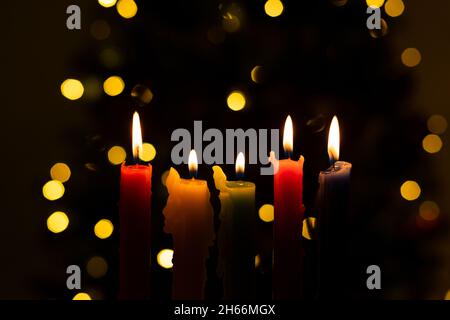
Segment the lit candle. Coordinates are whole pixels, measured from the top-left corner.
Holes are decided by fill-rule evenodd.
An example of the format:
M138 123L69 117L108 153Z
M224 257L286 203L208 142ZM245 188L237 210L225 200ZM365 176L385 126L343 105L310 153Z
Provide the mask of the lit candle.
M135 164L131 165L122 164L121 168L120 187L120 202L119 206L120 214L120 280L119 297L122 299L144 299L150 297L150 228L151 206L151 186L152 166L138 164L139 155L142 151L142 138L140 122L138 113L136 111L133 116L132 133L132 147L134 160Z
M303 167L304 159L302 156L296 161L291 159L293 148L293 127L291 117L288 116L284 127L283 142L284 151L288 154L288 159L277 161L275 159L274 190L274 194L273 257L273 297L278 300L283 299L297 299L302 297L303 289L302 274L303 276L303 253L301 233L304 208L302 200L303 184Z
M197 159L196 154L193 149L189 156L189 169L192 179L182 179L174 168L170 169L166 182L169 195L166 206L163 211L165 218L164 232L172 234L174 245L173 268L172 298L176 300L200 300L204 298L204 290L206 279L206 269L205 264L208 257L209 247L213 244L214 236L213 209L210 203L210 193L206 181L193 178L197 171Z
M341 297L345 295L345 291L349 284L346 281L346 252L347 248L345 240L347 236L346 231L349 209L349 204L351 163L342 161L338 161L339 157L340 140L339 125L336 115L331 122L328 139L328 153L331 165L329 169L321 172L319 176L319 182L320 186L317 199L318 209L319 264L319 294L320 298L327 298L336 297L337 292Z
M227 177L219 166L213 166L215 186L220 192L219 196L221 204L220 221L220 226L218 238L219 256L219 276L223 276L224 294L224 299L250 299L254 297L255 250L254 242L255 210L255 183L240 180L236 181L227 181ZM244 172L245 160L243 153L239 153L236 160L236 172L237 176L242 176Z

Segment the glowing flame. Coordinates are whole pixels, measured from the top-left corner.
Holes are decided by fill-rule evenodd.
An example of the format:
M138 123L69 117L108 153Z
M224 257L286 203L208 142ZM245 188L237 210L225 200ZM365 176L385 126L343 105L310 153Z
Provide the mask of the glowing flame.
M189 171L192 177L196 175L198 167L198 164L197 155L194 149L190 151L190 152L188 160Z
M328 153L331 164L335 162L339 159L340 139L339 124L336 116L334 116L331 123L329 131L328 142Z
M245 169L245 158L243 153L241 152L237 155L235 167L236 171L236 174L241 175L244 173Z
M132 134L132 148L133 156L135 160L139 158L139 154L140 156L143 152L142 135L140 120L139 115L136 111L135 111L133 115Z
M290 116L288 116L285 123L283 135L283 146L284 150L287 154L291 154L293 150L293 127L292 120Z

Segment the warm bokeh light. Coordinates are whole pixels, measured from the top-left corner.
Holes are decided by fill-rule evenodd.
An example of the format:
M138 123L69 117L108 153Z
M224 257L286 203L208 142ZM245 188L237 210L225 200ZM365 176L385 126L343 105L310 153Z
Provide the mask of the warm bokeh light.
M401 195L405 200L411 201L415 200L419 197L421 193L421 189L418 183L410 180L403 183L400 189Z
M113 47L106 47L101 51L99 55L100 63L104 66L109 69L114 69L121 65L123 59L121 54L119 50ZM116 87L120 88L119 86Z
M152 144L148 143L143 143L142 148L142 152L143 153L139 154L139 158L143 161L147 162L151 161L155 158L156 154L156 150L154 146Z
M168 176L169 172L169 170L166 170L166 172L165 170L161 176L161 182L163 186L166 186L166 180Z
M140 120L139 115L136 111L133 115L132 126L132 150L133 156L135 160L139 158L143 153L142 133Z
M293 127L292 118L289 116L287 116L285 123L283 134L283 145L284 151L290 155L293 151Z
M257 65L251 71L251 77L252 81L256 83L260 83L261 82L260 75L262 68L261 66Z
M421 61L421 55L418 49L414 48L406 48L401 55L401 60L404 65L408 67L414 67L418 65Z
M64 163L57 163L51 167L50 171L50 175L53 180L57 180L64 183L64 182L68 181L71 175L71 171L68 165Z
M404 12L405 6L402 0L389 0L385 3L384 7L386 14L392 17L397 17L401 15Z
M443 134L447 129L448 124L446 118L441 115L433 115L428 119L427 124L427 126L429 131L435 134Z
M94 228L94 232L97 237L101 239L105 239L109 237L110 237L113 232L114 228L112 223L110 220L106 219L101 219L95 224Z
M171 249L162 249L157 255L157 262L161 267L165 269L169 269L173 267L173 262L172 262L174 251Z
M57 200L63 196L65 191L64 185L60 181L56 180L51 180L44 184L42 191L45 198L51 201Z
M427 221L431 221L436 220L440 213L440 209L439 207L435 202L431 201L425 201L420 205L419 209L419 213L421 218Z
M283 3L279 0L268 0L265 4L264 9L266 14L271 17L277 17L281 15L284 9Z
M82 97L84 92L84 88L82 83L79 80L75 79L66 79L61 85L61 87L60 87L62 95L66 98L70 100L76 100Z
M192 176L195 176L197 172L198 168L198 161L196 152L193 148L190 152L188 159L188 165L189 171Z
M382 18L381 20L380 27L382 28L378 29L375 29L369 30L369 34L370 34L372 38L379 38L385 36L389 33L389 27L385 19Z
M89 294L83 292L79 292L81 293L78 293L74 296L72 300L92 300L92 299Z
M125 161L126 157L126 151L120 146L114 146L108 150L108 159L112 165L119 165L123 163Z
M450 300L450 289L449 289L446 294L444 299L446 300Z
M312 240L313 238L313 233L316 226L316 218L312 217L309 217L303 220L302 231L302 235L305 239Z
M340 138L339 125L338 120L336 116L334 116L331 123L329 131L328 140L328 153L330 161L333 163L339 160L340 146Z
M245 171L245 157L243 153L241 152L239 152L236 159L235 166L235 170L236 174L238 174L242 175Z
M125 84L122 78L118 76L112 76L110 77L104 81L103 86L104 91L107 95L112 96L116 96L123 92L124 88L125 88Z
M222 18L222 26L225 31L230 33L235 32L240 28L240 20L237 16L227 12Z
M91 76L89 77L83 81L85 89L84 95L86 99L90 100L94 100L98 99L101 95L102 91L102 85L98 78L95 76Z
M368 7L371 7L380 8L383 4L385 0L366 0L366 3Z
M69 219L67 215L63 212L61 211L57 211L53 213L47 218L47 226L48 230L54 233L58 233L62 232L68 227L69 223Z
M234 111L238 111L243 109L245 107L246 101L244 94L240 91L234 91L230 93L227 99L227 104L230 109Z
M137 13L138 9L137 5L134 0L119 0L116 7L118 12L121 17L128 19L133 18Z
M255 268L258 268L261 264L261 257L259 254L255 256Z
M97 256L93 256L95 257L90 258L87 264L86 268L89 275L94 278L99 278L103 277L106 273L108 269L108 265L106 261L103 257Z
M429 134L423 139L422 144L424 150L429 153L436 153L440 151L443 145L441 138L437 135L433 134Z
M261 206L258 212L259 216L260 219L265 222L272 222L274 219L274 206L271 204L265 204Z
M114 6L116 4L117 0L98 0L98 3L102 6L108 8Z

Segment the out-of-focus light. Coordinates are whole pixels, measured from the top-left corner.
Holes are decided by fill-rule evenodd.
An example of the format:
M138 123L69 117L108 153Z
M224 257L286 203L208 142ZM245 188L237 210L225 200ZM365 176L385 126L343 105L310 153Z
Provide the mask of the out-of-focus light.
M98 221L94 227L94 232L97 237L101 239L106 239L106 238L110 237L113 232L114 227L111 221L107 219L102 219Z
M169 170L166 170L166 172L165 170L161 176L161 181L162 185L166 186L166 180L168 176L169 172Z
M143 143L142 148L142 152L143 153L139 154L139 158L143 161L147 162L151 161L155 158L156 154L156 150L154 146L152 144L148 143Z
M427 126L429 131L435 134L442 134L446 131L448 124L446 118L440 115L433 115L428 119L427 124Z
M302 231L302 235L305 239L312 240L313 238L313 233L316 226L316 218L312 217L309 217L303 220Z
M260 75L262 68L261 66L257 65L251 71L251 77L252 81L256 83L260 83L261 81L261 75Z
M172 262L174 251L171 249L162 249L157 255L157 261L160 266L165 269L169 269L173 267L173 262Z
M78 80L76 79L66 79L61 85L61 87L60 87L62 95L66 98L70 100L76 100L82 97L84 90L83 84Z
M101 86L102 87L101 83L98 78L94 77L96 76L91 76L84 81L84 88L85 86L84 96L89 100L93 100L97 99L101 96L102 90Z
M108 8L114 6L116 4L117 0L98 0L98 3L102 6L106 8Z
M260 266L261 262L261 257L259 254L255 256L255 268L258 268Z
M69 223L69 219L67 215L63 212L59 211L57 211L53 213L47 218L47 226L48 230L54 233L58 233L62 232L68 227Z
M386 14L392 17L397 17L401 15L404 12L405 6L402 0L389 0L385 3L384 7Z
M440 213L440 209L439 207L435 202L431 201L425 201L420 205L419 209L419 213L421 218L427 221L431 221L436 220Z
M277 17L281 15L284 9L283 3L279 0L268 0L265 4L264 8L267 15L271 17Z
M110 34L111 30L109 25L106 21L102 20L96 20L91 24L90 28L90 32L93 37L97 40L104 40L108 38Z
M92 299L89 294L83 292L79 292L81 293L78 293L74 296L72 300L92 300Z
M110 96L116 96L120 94L124 90L125 86L125 84L122 78L118 76L112 76L105 80L103 86L105 93L109 95Z
M408 48L403 51L403 52L401 56L402 63L406 66L410 67L414 67L418 65L420 63L421 59L421 55L418 49L414 48Z
M112 165L119 165L123 163L125 161L126 157L126 152L123 147L118 146L114 146L108 150L108 159Z
M267 222L272 222L274 219L274 206L270 204L265 204L261 206L259 210L259 216L262 221Z
M347 2L347 0L332 0L332 4L336 6L337 7L344 6Z
M230 33L235 32L240 28L240 20L237 16L227 12L222 18L222 26L225 31Z
M423 148L426 152L431 153L436 153L440 151L443 145L441 138L438 135L434 134L429 134L424 138L422 142Z
M148 104L152 101L153 97L153 94L151 90L147 87L143 85L139 84L135 86L134 86L131 92L131 96L142 105Z
M45 198L51 201L57 200L63 196L65 191L64 185L60 181L56 180L51 180L44 184L42 191Z
M94 278L99 278L103 277L106 273L108 269L108 265L106 261L103 257L97 256L93 256L95 257L90 258L87 264L86 268L89 275Z
M108 68L111 69L115 68L121 64L122 60L121 54L116 49L109 47L104 49L100 52L100 53L99 57L102 64L103 65ZM121 80L119 77L118 78Z
M369 30L369 34L370 34L372 38L379 38L387 35L389 31L389 28L387 22L382 18L381 17L380 27L382 28L378 29L375 29Z
M245 107L246 101L245 97L243 93L239 91L234 91L230 93L227 99L227 104L230 109L234 111L238 111L243 109Z
M368 7L371 7L380 8L383 4L385 0L366 0L366 3Z
M50 170L50 175L53 180L57 180L64 183L64 182L68 181L71 175L71 171L68 165L64 163L55 163Z
M133 18L137 13L138 9L137 4L132 0L119 0L116 7L118 12L121 17L128 19Z
M400 189L401 195L405 200L411 201L415 200L419 197L421 193L421 189L418 183L410 180L403 183Z
M449 289L446 294L445 296L445 300L450 300L450 289Z

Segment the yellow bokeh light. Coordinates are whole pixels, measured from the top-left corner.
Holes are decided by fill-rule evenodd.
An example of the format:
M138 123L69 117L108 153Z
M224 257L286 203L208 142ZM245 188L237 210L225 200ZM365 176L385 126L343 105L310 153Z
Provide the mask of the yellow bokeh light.
M68 181L71 175L71 171L68 165L64 163L55 163L50 170L50 175L53 180L57 180L64 183L64 182Z
M284 9L283 3L279 0L268 0L265 4L264 9L266 14L271 17L277 17L281 15Z
M62 95L66 98L70 100L76 100L82 97L84 92L84 88L82 83L79 80L75 79L66 79L61 85L61 87L60 87Z
M143 161L147 162L151 161L155 158L156 154L156 150L154 146L152 144L148 143L143 143L142 148L142 152L143 153L139 154L139 158Z
M51 201L57 200L63 196L65 191L64 185L60 181L56 180L50 180L43 186L42 191L45 198Z
M98 3L102 6L108 8L114 6L116 4L117 0L98 0Z
M421 55L418 49L414 48L406 48L401 55L401 60L404 65L410 67L414 67L418 65L420 63L421 59Z
M443 134L447 129L448 124L446 118L440 115L433 115L428 119L427 124L427 126L429 131L435 134Z
M261 68L263 67L259 66L255 66L251 71L251 78L253 82L257 83L261 82L260 81L259 77L260 79L259 73L261 72Z
M123 92L124 88L125 88L125 84L122 78L118 76L112 76L110 77L104 81L103 88L106 94L110 96L116 96Z
M409 180L403 183L400 189L401 194L403 198L409 201L411 201L415 200L420 196L421 192L420 186L417 182Z
M108 159L112 165L119 165L123 163L125 161L126 157L126 152L123 147L118 146L114 146L108 150Z
M162 268L169 269L173 267L173 261L172 263L173 255L174 251L171 249L162 249L157 255L157 261L158 263Z
M92 300L92 299L89 294L83 292L79 292L81 293L78 293L74 296L72 300Z
M313 233L316 226L316 218L312 217L309 217L303 220L302 231L302 236L307 239L310 240L314 239L313 238Z
M105 239L111 236L112 232L113 234L114 227L111 221L107 219L102 219L98 221L94 227L94 232L97 237L101 239Z
M161 176L161 181L164 186L166 186L166 180L168 176L169 172L169 170L166 170L166 172L165 170Z
M441 138L437 135L433 134L429 134L423 139L422 144L424 150L429 153L436 153L440 151L443 145Z
M86 267L89 275L94 278L99 278L103 277L106 273L108 269L108 265L106 261L103 257L95 256L90 259L89 260Z
M427 221L431 221L436 220L440 213L440 209L439 207L435 202L431 201L425 201L420 205L419 209L419 213L422 219L426 220Z
M245 97L243 93L239 91L234 91L230 93L227 99L227 104L230 109L234 111L238 111L243 109L245 107L246 101Z
M385 0L366 0L366 3L368 7L371 7L380 8L383 4Z
M261 264L261 258L259 254L255 256L255 268L258 268Z
M402 0L388 0L385 5L384 7L386 14L392 17L397 17L401 15L404 12L405 6Z
M121 17L128 19L133 18L137 13L138 9L137 4L132 0L119 0L116 7L118 12Z
M265 204L261 206L259 210L259 216L262 221L267 222L272 222L274 219L274 206L270 204Z
M223 16L222 21L222 26L224 30L230 33L235 32L240 28L240 19L236 16L228 12Z
M446 294L444 299L446 300L450 300L450 289L449 289Z
M69 223L69 219L67 215L63 212L59 211L57 211L53 213L47 218L47 226L48 230L54 233L59 233L63 231L68 227Z

